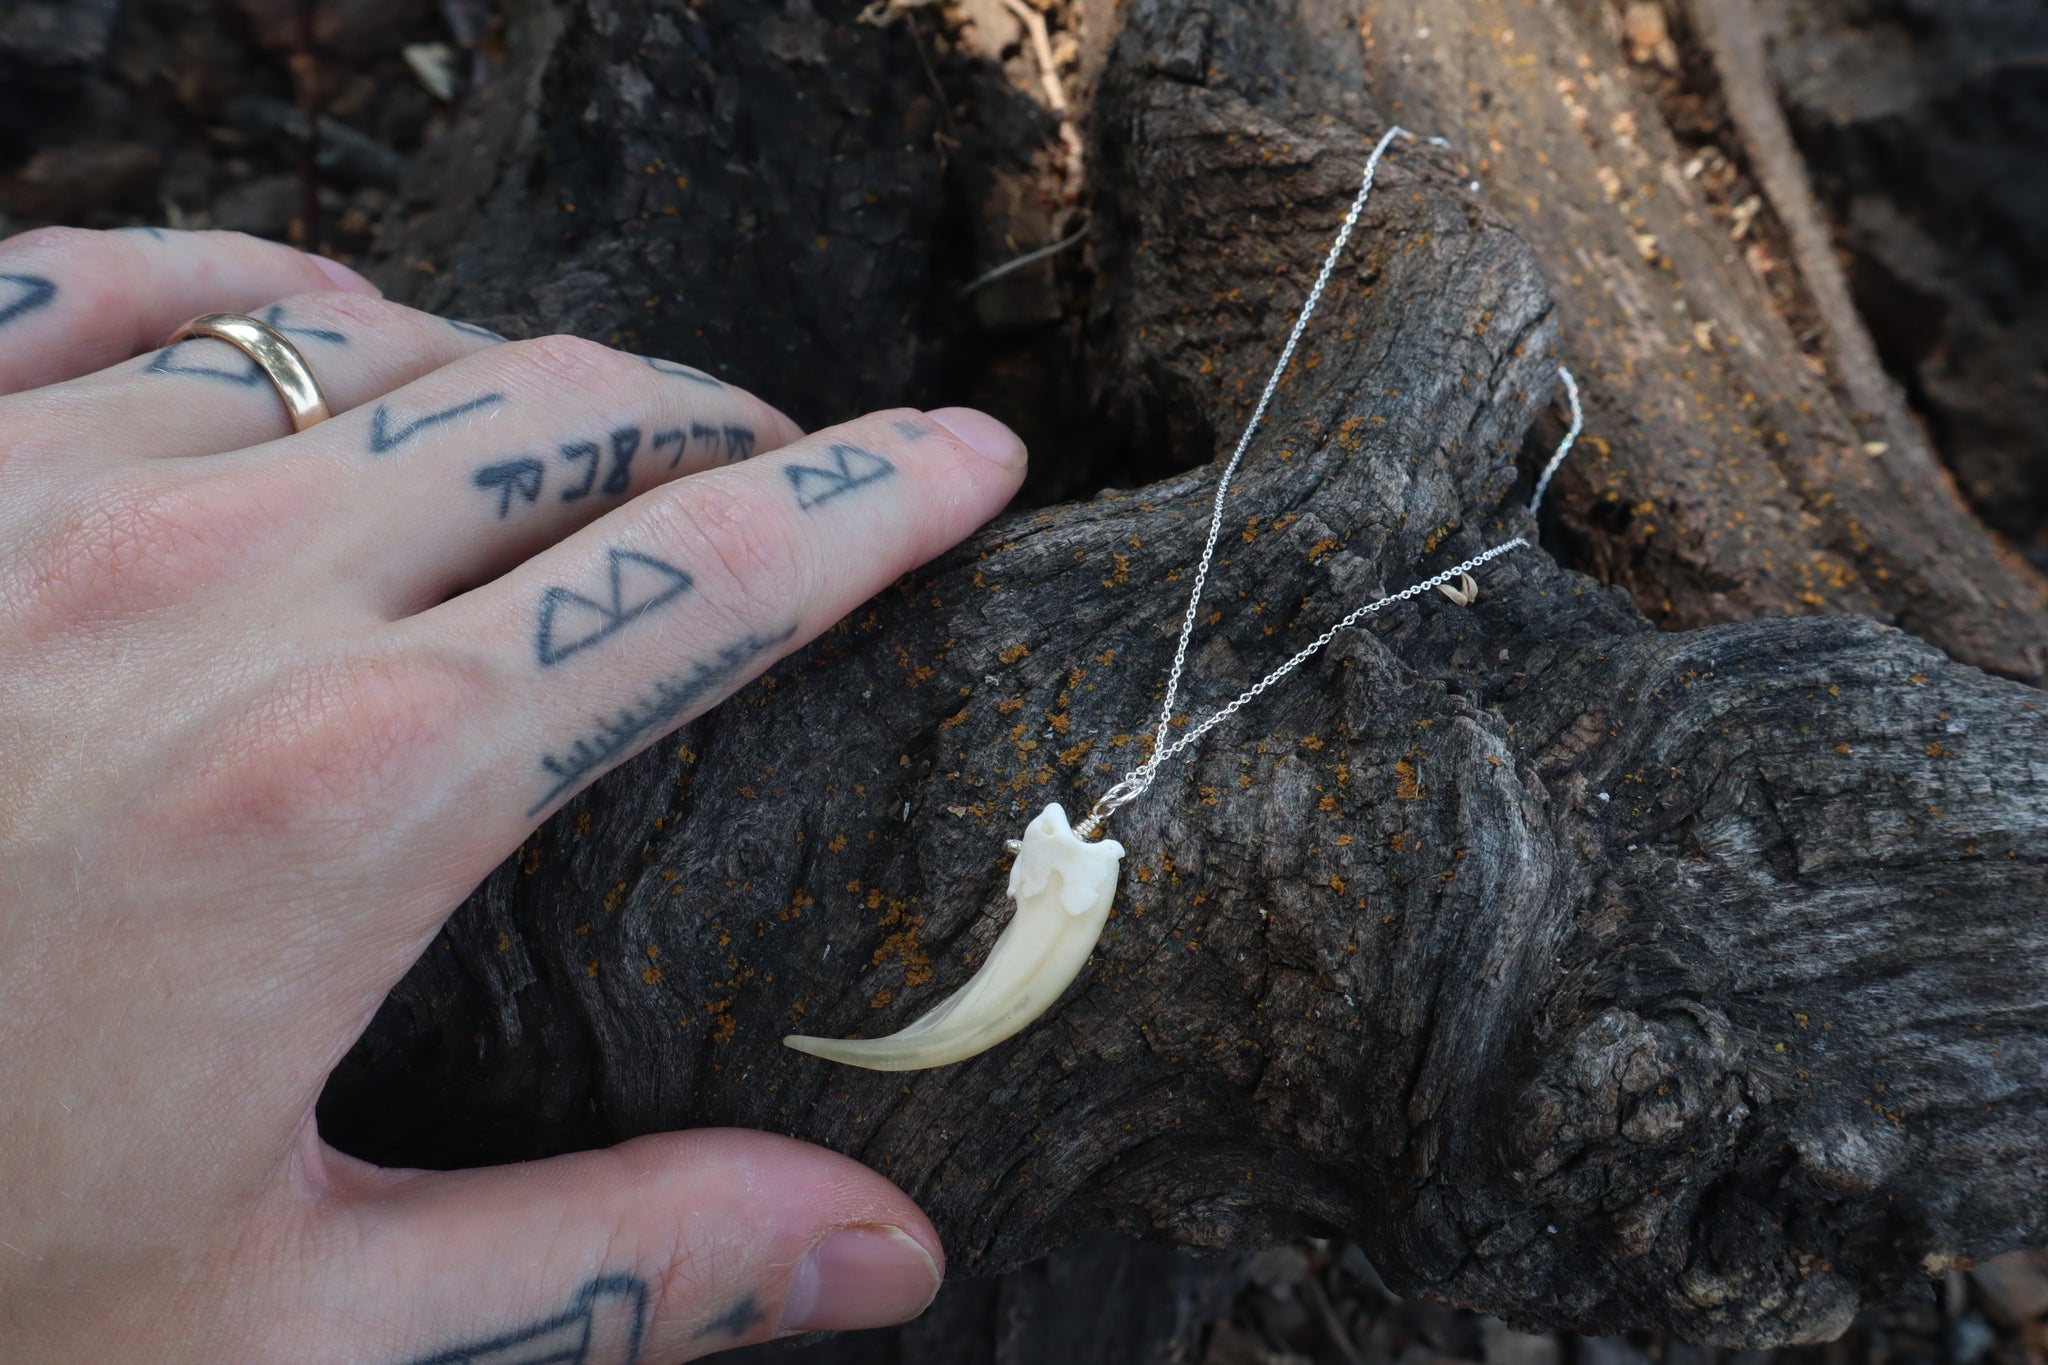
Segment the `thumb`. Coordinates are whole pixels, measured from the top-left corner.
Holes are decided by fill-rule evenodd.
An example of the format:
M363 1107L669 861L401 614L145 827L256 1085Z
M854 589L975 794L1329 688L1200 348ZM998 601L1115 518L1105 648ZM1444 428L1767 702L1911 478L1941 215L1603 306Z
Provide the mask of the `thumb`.
M507 1167L443 1173L384 1173L337 1202L350 1250L330 1263L344 1282L334 1316L362 1325L349 1340L350 1358L437 1365L523 1365L541 1361L604 1365L665 1365L796 1332L879 1327L921 1314L939 1288L943 1256L935 1231L912 1202L884 1178L846 1157L775 1135L741 1130L700 1130L638 1139L613 1148Z

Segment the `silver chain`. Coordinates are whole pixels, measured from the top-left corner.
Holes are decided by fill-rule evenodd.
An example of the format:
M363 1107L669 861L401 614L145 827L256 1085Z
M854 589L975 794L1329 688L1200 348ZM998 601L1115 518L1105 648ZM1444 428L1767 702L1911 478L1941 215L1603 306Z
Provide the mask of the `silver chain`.
M1537 479L1531 498L1530 509L1532 516L1537 515L1552 477L1572 449L1583 428L1583 416L1579 389L1575 379L1567 369L1560 367L1558 372L1567 392L1571 416L1571 421L1567 433Z
M1209 528L1176 647L1150 757L1141 765L1129 770L1109 788L1074 829L1083 838L1092 837L1109 815L1149 789L1161 765L1200 739L1328 645L1336 635L1381 608L1416 597L1529 542L1518 536L1392 595L1383 596L1357 608L1247 690L1169 744L1167 737L1192 635L1220 533L1229 485L1261 422L1364 207L1382 157L1395 138L1413 138L1413 134L1396 125L1383 134L1366 162L1359 190L1313 284L1250 419L1218 481ZM1568 371L1560 369L1571 403L1572 424L1564 440L1540 476L1531 504L1535 512L1551 477L1581 433L1582 417L1577 385ZM1431 138L1431 145L1449 146L1443 138Z

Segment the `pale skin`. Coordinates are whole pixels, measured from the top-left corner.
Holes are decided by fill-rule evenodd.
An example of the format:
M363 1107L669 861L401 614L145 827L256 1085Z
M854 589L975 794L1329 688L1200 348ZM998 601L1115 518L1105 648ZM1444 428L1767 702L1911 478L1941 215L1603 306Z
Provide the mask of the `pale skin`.
M563 337L514 342L389 303L345 267L234 234L46 231L0 241L0 1353L9 1362L674 1363L795 1331L879 1326L916 1316L935 1292L944 1257L935 1231L904 1193L851 1159L765 1133L695 1130L515 1167L441 1174L374 1168L322 1143L313 1108L327 1074L466 893L551 811L993 516L1022 481L1026 452L1008 428L970 409L883 412L807 435L768 404L689 365ZM222 341L158 346L179 323L215 310L263 316L294 340L325 387L334 417L295 435L270 384Z

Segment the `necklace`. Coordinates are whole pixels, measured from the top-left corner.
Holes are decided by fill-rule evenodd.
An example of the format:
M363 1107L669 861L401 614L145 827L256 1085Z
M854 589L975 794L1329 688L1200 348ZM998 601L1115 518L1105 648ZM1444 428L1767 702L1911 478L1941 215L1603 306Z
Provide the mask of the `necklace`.
M1100 938L1115 895L1124 848L1113 839L1091 840L1111 814L1148 791L1163 764L1192 746L1372 612L1435 590L1459 606L1470 606L1479 592L1471 571L1529 543L1524 537L1513 537L1416 584L1358 607L1244 692L1169 744L1167 737L1193 631L1216 549L1230 482L1255 435L1370 194L1379 163L1394 139L1414 136L1397 125L1382 135L1366 162L1358 191L1239 441L1218 480L1208 533L1182 623L1149 756L1106 790L1078 825L1070 825L1062 804L1050 803L1027 825L1022 840L1007 843L1015 856L1007 887L1017 909L975 975L961 988L903 1030L883 1038L850 1040L791 1035L783 1040L789 1047L833 1061L886 1072L925 1069L967 1059L1016 1034L1051 1006L1077 976ZM1570 429L1536 480L1530 507L1538 512L1551 478L1574 445L1584 425L1578 386L1568 370L1558 369L1572 411Z

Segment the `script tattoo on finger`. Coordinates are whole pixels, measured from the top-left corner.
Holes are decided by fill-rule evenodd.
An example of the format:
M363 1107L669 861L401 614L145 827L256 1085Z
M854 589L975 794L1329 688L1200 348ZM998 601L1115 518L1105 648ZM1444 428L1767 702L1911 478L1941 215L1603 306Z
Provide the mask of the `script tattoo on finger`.
M642 434L637 426L615 428L607 437L611 458L611 467L600 488L603 493L614 496L625 495L631 487L631 463L640 446ZM596 483L604 449L595 441L577 441L562 445L559 450L560 457L574 464L588 459L589 467L581 484L563 491L560 499L565 502L575 501L589 495Z
M710 1320L693 1335L699 1340L714 1336L722 1336L735 1340L744 1337L766 1320L754 1294L747 1294L726 1312Z
M444 319L451 328L463 334L497 343L504 343L507 338L479 324L459 319Z
M659 733L736 685L759 659L795 635L794 625L776 637L749 636L720 650L711 661L693 663L687 668L655 683L638 699L593 723L588 733L579 737L559 754L543 754L539 765L551 783L526 814L533 819L592 774L634 751L645 737Z
M718 389L725 388L723 382L702 371L686 365L654 357L641 357L649 368L660 374L685 380L689 382Z
M498 520L506 519L515 494L530 504L538 500L546 467L538 458L519 457L485 466L474 472L473 481L478 488L497 491L500 495L497 511Z
M42 276L13 273L0 273L0 282L13 287L8 291L0 292L0 328L4 328L19 319L46 307L54 300L58 292L55 282ZM11 291L13 298L4 297Z
M893 464L882 456L852 445L834 443L827 448L827 463L822 467L800 464L786 465L784 471L796 495L797 505L801 510L810 511L865 486L890 478L897 472Z
M694 586L688 573L650 554L613 547L608 554L608 585L603 601L561 586L552 586L543 594L537 615L536 656L541 667L550 667L603 641L642 616L679 598Z
M687 431L679 428L656 432L650 444L656 454L672 446L674 450L666 467L672 471L679 464L694 442L700 447L708 447L707 453L715 453L720 463L732 463L751 458L755 451L758 436L752 427L737 424L715 425L693 421Z
M639 1360L646 1335L651 1297L648 1281L632 1274L595 1276L578 1290L565 1310L500 1335L412 1359L405 1365L630 1365Z
M423 431L474 411L493 406L506 400L503 393L489 393L443 410L422 416L394 429L388 405L379 404L372 416L368 438L370 453L374 455L386 454L409 442Z
M562 443L555 456L578 471L558 494L561 502L575 502L596 494L623 497L632 491L634 461L643 448L657 456L669 451L666 468L673 471L694 447L722 464L750 458L756 451L757 435L752 427L737 424L713 425L693 422L690 427L657 431L648 436L639 426L617 426L601 442L592 438ZM508 517L515 496L528 503L537 502L547 481L547 466L539 456L521 455L486 464L472 472L474 486L498 495L496 517Z

